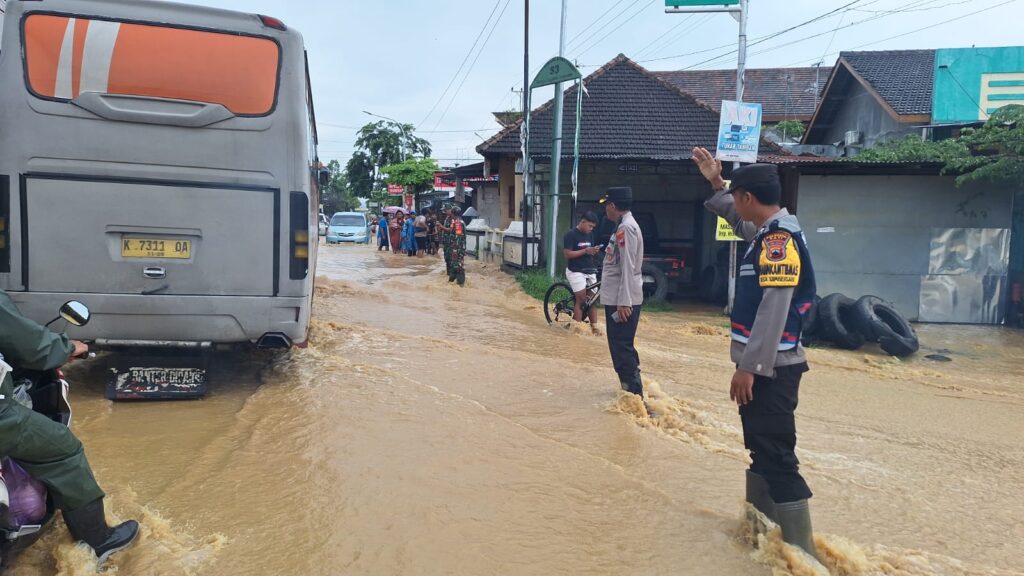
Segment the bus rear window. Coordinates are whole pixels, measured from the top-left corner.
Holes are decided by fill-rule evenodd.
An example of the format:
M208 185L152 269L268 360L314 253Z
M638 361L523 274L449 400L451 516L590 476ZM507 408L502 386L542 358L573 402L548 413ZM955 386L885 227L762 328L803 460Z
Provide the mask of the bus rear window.
M31 13L24 22L24 51L27 81L32 92L43 99L70 100L85 92L177 99L221 104L236 115L259 116L268 114L273 110L277 90L280 47L275 41L265 38L161 26Z

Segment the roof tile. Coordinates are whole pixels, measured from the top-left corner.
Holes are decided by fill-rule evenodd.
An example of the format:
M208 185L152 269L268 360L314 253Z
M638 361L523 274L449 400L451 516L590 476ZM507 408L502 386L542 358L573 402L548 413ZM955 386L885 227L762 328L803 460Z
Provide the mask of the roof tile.
M808 120L813 116L817 103L816 96L821 93L831 70L827 68L820 70L814 67L801 68L784 68L750 69L745 71L744 101L762 103L764 117ZM735 100L736 86L736 69L720 70L692 70L652 72L658 76L710 106L717 111L722 100Z
M841 52L840 58L844 60L861 75L899 115L908 115L931 114L935 49L923 50L897 50L883 51Z
M714 150L717 144L719 113L620 54L610 62L583 80L587 89L583 97L580 155L584 158L599 159L690 159L692 147L699 146ZM531 158L550 158L553 117L552 100L534 110L531 119ZM480 154L518 154L520 147L520 123L516 123L477 147ZM563 157L572 155L577 88L572 87L565 91L563 122ZM762 143L762 150L777 151L770 144Z

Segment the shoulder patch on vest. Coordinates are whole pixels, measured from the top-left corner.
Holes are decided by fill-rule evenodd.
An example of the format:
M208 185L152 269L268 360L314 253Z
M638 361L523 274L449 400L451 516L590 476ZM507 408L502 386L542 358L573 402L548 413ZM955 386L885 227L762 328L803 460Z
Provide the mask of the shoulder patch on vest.
M761 287L794 287L799 285L801 265L799 251L790 232L782 230L778 230L767 234L761 239L761 249L759 259L759 283Z

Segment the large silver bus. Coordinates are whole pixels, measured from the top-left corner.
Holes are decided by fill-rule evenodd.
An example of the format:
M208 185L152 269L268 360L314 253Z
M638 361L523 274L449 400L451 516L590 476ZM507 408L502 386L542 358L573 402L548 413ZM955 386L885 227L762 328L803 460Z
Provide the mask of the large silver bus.
M141 0L7 0L0 49L0 285L28 316L44 322L65 300L81 300L93 311L92 321L75 335L103 346L212 346L247 342L270 348L302 345L307 339L316 257L319 165L312 97L302 36L275 18L169 2Z

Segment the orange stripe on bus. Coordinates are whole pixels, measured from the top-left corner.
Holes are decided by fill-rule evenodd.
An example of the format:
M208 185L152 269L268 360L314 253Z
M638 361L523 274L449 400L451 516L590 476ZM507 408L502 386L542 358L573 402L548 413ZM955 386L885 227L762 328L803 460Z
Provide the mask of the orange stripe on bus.
M34 91L43 97L54 97L56 89L57 70L62 44L69 18L49 15L33 15L27 19L25 26L25 50L29 82Z

